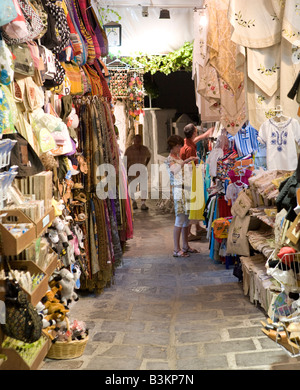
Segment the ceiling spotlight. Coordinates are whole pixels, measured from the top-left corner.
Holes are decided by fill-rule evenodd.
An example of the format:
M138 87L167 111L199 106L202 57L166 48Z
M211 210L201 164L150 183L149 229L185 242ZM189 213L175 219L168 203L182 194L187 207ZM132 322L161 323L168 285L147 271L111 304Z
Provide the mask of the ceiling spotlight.
M170 14L169 10L165 9L163 9L160 11L160 15L159 18L162 19L170 19Z
M142 9L142 16L144 17L148 17L148 7L147 6L143 6Z

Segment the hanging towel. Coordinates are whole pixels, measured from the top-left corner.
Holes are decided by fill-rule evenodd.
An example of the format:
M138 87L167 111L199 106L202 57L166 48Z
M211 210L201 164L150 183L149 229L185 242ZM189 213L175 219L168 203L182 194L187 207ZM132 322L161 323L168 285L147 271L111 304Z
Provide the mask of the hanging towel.
M204 220L203 212L205 207L204 192L204 187L202 171L202 163L196 167L195 162L192 162L192 181L191 196L190 205L189 220Z

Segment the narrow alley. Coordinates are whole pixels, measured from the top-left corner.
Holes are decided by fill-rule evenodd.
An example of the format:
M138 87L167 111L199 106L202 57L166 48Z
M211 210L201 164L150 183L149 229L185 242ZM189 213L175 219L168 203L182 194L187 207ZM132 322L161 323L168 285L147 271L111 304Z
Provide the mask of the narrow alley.
M250 302L248 297L243 294L242 285L232 273L232 269L226 269L223 264L216 264L209 258L208 243L205 239L193 242L193 246L202 252L185 259L172 257L172 232L174 215L161 215L153 201L150 205L148 212L139 209L134 212L134 239L128 242L122 266L116 270L114 284L100 295L82 295L79 301L72 306L72 316L85 321L90 329L89 340L84 353L80 358L69 360L45 360L42 370L287 370L296 370L300 368L300 358L293 358L262 333L260 321L266 318L264 312Z

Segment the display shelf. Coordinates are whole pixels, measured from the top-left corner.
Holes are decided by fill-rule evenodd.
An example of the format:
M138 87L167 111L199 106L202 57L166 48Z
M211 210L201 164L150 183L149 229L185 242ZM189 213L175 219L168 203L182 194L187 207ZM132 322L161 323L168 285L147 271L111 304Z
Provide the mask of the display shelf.
M0 366L0 370L35 370L39 369L51 346L51 342L49 338L43 333L40 339L36 342L31 344L32 348L30 348L32 353L29 359L25 359L17 352L16 348L0 348L0 354L4 355L5 357ZM21 345L26 345L25 343L19 342L13 339L5 337L2 345L7 343L8 340L12 340L12 344ZM37 348L33 347L38 343L39 343Z
M42 279L36 287L32 291L28 291L23 287L21 286L22 290L26 293L28 299L34 307L46 293L48 289L48 284L49 276L43 272L43 270L31 261L27 260L22 261L21 259L17 261L11 261L10 264L11 268L26 272L29 271L31 275L43 274L44 275Z
M2 237L2 245L3 255L8 256L12 255L16 255L23 251L36 237L36 227L30 218L25 215L22 211L18 210L2 210L0 217L2 221L0 224L0 229ZM31 227L24 233L20 236L16 237L9 231L7 229L3 224L27 224Z
M53 207L51 207L45 214L41 219L36 222L36 237L42 236L41 235L45 232L48 227L53 221L55 217L55 212Z
M21 211L16 209L10 210L2 210L0 217L2 219L2 223L0 223L0 228L2 236L3 255L8 256L12 256L17 255L29 246L34 239L42 235L53 221L55 217L54 207L51 207L43 217L35 223L34 221L33 221ZM3 224L13 224L11 223L26 224L32 224L32 227L26 232L19 237L16 237L7 230Z
M45 268L41 268L45 274L49 277L50 277L57 267L58 265L58 258L57 254L53 251L53 253L51 257L51 259L49 263Z

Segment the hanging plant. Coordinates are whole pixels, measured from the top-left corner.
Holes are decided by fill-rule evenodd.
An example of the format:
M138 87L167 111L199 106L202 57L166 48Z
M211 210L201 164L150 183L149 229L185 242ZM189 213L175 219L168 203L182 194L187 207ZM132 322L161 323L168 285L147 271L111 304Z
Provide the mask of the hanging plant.
M146 55L141 53L134 57L129 57L123 58L123 61L127 63L133 67L138 67L142 66L144 69L144 73L149 72L153 75L157 72L163 73L167 75L173 72L180 71L184 71L189 72L192 70L193 56L193 42L186 42L182 47L175 51L164 55Z

